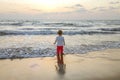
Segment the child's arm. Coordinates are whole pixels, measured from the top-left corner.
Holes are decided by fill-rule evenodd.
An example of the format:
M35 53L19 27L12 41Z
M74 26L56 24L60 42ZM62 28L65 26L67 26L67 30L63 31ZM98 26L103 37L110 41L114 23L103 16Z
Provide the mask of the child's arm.
M57 41L57 38L54 43L55 45Z
M65 44L65 40L63 40L64 42L64 46Z

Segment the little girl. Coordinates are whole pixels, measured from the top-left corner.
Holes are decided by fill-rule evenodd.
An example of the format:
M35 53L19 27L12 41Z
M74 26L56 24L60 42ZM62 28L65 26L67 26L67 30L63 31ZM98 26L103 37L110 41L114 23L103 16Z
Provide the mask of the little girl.
M58 43L57 44L57 55L56 53L57 57L58 64L64 64L63 59L63 46L65 45L65 41L63 36L61 35L63 34L62 30L58 30L57 34L59 35L57 36L55 41L54 44Z

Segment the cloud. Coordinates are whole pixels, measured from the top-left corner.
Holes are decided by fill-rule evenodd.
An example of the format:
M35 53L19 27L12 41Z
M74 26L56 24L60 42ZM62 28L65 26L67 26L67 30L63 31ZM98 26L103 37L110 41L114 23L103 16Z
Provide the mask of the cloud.
M75 4L75 5L68 7L64 7L66 8L74 10L72 11L75 12L84 12L88 11L85 7L80 4Z
M120 9L120 7L116 7L110 6L109 9L112 10Z
M84 8L81 8L74 11L78 12L88 12L88 10Z
M120 7L115 7L112 6L108 7L96 7L90 10L104 11L111 10L115 10L120 9Z
M75 5L68 7L64 7L67 8L75 9L78 8L82 8L84 7L80 4L75 4Z
M38 8L34 8L29 6L25 6L24 8L23 6L23 10L27 12L37 13L41 13L42 11L42 10Z
M96 10L106 8L104 7L96 7L91 10Z
M43 10L35 9L30 9L30 10L38 12L41 12Z
M75 4L77 5L73 5L76 7L84 7L80 4Z
M104 11L108 9L105 7L96 7L90 10L93 10Z
M120 2L118 1L114 2L110 2L110 4L119 4Z

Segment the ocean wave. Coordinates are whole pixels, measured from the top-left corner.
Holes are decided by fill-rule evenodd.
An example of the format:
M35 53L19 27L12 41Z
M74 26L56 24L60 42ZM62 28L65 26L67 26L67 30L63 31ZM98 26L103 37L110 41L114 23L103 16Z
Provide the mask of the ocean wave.
M71 23L73 22L69 23L64 23L66 22L61 23L57 22L59 23L52 23L54 22L49 23L45 22L0 22L0 26L10 26L8 25L17 26L54 26L58 27L62 26L67 27L69 26L72 27L70 26L74 27L72 26L77 27L91 27L95 25L93 24L81 23L77 22L79 23Z
M109 22L105 23L108 25L120 25L120 21L111 21Z
M55 27L59 26L58 27L62 26L66 27L64 26L68 26L83 27L89 27L98 26L113 25L120 25L120 20L94 20L86 21L88 20L84 21L63 21L65 20L61 21L50 21L50 22L46 20L47 21L40 21L42 20L34 21L25 21L21 20L11 21L7 20L9 21L5 20L7 21L0 21L0 25L5 25L3 26L8 25L23 26L41 26L39 25L48 26L57 26Z
M87 24L74 23L70 22L72 23L67 23L63 22L65 23L43 23L41 24L47 26L51 26L62 27L60 26L69 27L67 26L72 27L93 27L95 25L91 24L89 24L85 23Z
M102 28L98 30L107 31L120 31L120 28Z
M0 25L5 26L10 26L8 25L17 26L22 26L24 24L21 22L0 22Z
M21 30L37 30L34 28L20 28L22 29L18 29Z
M6 31L0 31L0 36L9 35L49 35L54 34L52 35L56 34L57 31L53 30L55 31L49 30L43 30L37 31L39 30L35 31L14 31L10 30L12 31L4 30ZM72 31L68 30L66 31L64 31L64 35L78 35L76 34L83 35L87 35L85 34L89 35L100 34L120 34L119 32L115 32L101 31L81 31L77 30L79 31L75 30L70 30Z
M60 28L52 27L48 28L44 27L46 28L43 27L41 28L21 28L17 30L57 30L61 29L61 26ZM67 28L69 27L62 27L62 31L63 30L79 30L77 28L71 27Z
M25 58L40 57L46 57L55 56L56 52L54 48L49 47L42 49L44 48L36 47L38 48L34 47L24 47L20 48L1 48L0 51L0 59L4 59L9 58L13 59L14 58ZM120 42L109 41L109 42L107 41L105 42L100 43L102 44L92 45L80 45L70 46L66 46L64 49L64 54L82 54L87 53L92 51L96 51L115 48L120 48Z
M104 21L53 21L49 22L45 21L0 21L0 25L3 25L1 26L0 27L0 36L9 35L49 35L54 34L52 35L56 34L57 30L62 29L64 31L64 35L83 35L87 34L85 35L103 34L120 34L120 27L115 25L118 24L119 24L120 21L118 20L119 21L115 20L117 21L112 21L106 20L108 21L102 20ZM111 26L106 25L110 23L110 24L114 24ZM8 26L5 26L6 25Z

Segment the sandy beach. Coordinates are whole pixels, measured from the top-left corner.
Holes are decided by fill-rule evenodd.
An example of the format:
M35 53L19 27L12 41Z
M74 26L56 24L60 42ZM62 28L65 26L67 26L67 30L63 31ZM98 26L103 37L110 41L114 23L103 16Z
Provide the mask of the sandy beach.
M57 71L55 65L57 65L56 62L56 57L52 57L34 58L16 59L13 60L7 59L0 60L0 80L120 80L120 49L109 49L107 50L101 51L97 51L84 54L69 54L64 56L64 61L66 65L66 68L64 68L64 73L59 73L61 72Z
M63 0L0 0L0 80L120 80L120 0Z

